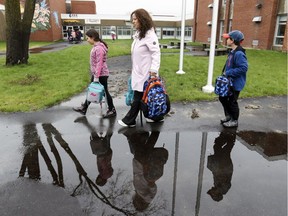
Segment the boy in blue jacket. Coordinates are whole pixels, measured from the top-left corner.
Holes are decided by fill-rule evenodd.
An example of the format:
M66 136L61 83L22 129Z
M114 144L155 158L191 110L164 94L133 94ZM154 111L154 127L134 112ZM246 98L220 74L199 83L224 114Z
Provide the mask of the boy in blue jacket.
M231 77L233 85L233 90L231 95L223 97L218 97L224 109L225 118L220 120L222 125L229 128L238 126L239 110L239 106L237 101L241 90L244 88L246 81L246 76L248 68L248 64L244 48L240 45L244 39L244 36L242 32L238 30L235 30L223 35L223 37L227 39L227 45L232 48L232 49L228 55L228 58L226 62L225 69L224 73L226 77Z

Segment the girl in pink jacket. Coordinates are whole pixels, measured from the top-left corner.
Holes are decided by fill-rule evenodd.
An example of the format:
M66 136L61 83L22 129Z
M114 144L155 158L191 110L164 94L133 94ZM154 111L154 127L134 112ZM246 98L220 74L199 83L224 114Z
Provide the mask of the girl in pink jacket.
M99 37L99 33L94 29L91 29L86 32L87 40L87 42L93 46L90 53L90 66L91 78L91 82L99 82L104 86L105 94L106 100L107 98L108 109L106 113L103 117L108 118L116 116L116 111L113 102L113 100L108 90L108 82L109 72L107 64L107 59L108 45ZM90 103L89 101L85 100L85 102L79 107L73 108L73 110L80 113L84 115L86 115L87 110Z
M159 46L159 42L156 34L154 24L151 17L147 11L143 9L138 9L131 13L131 19L133 26L136 30L134 37L133 35L134 40L131 47L132 68L131 81L132 89L134 92L133 102L130 109L126 115L122 120L118 120L119 124L124 127L134 127L136 124L136 119L140 110L140 105L141 99L143 95L143 88L144 82L148 79L149 75L152 76L158 76L158 72L160 65L160 59L161 55ZM159 121L163 121L163 119L159 119Z

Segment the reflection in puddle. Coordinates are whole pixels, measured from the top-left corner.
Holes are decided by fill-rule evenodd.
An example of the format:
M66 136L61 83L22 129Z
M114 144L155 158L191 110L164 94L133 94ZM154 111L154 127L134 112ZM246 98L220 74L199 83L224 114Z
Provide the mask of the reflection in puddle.
M42 47L34 48L29 49L29 53L33 54L40 53L45 52L43 51L48 51L52 50L50 51L55 51L55 49L61 49L67 47L67 45L58 45L57 47L53 46Z
M270 132L264 133L266 132L246 131L240 131L237 135L241 141L245 146L251 150L257 151L261 155L268 160L272 160L285 159L287 160L287 134L285 133Z
M162 132L158 130L146 131L142 128L123 129L116 133L114 129L115 118L92 121L84 116L76 119L67 129L67 122L60 122L53 124L30 124L22 126L23 130L23 136L8 133L3 129L5 135L0 158L1 174L0 193L6 198L4 193L5 183L11 182L19 177L32 179L64 188L66 192L77 199L86 215L184 215L249 215L252 209L256 216L265 212L269 215L284 215L286 211L286 191L282 189L287 187L286 169L287 165L287 134L270 132L241 131L225 130L219 133L215 132ZM10 211L1 207L0 213ZM14 150L20 148L25 150L20 152ZM33 207L25 205L25 209ZM11 131L18 130L10 127ZM273 208L277 204L277 209Z
M215 138L214 144L213 146L214 154L208 156L207 167L212 173L214 181L214 186L207 192L211 197L215 201L219 201L223 199L223 195L225 195L231 187L231 182L233 171L233 165L230 154L235 144L236 138L236 131L232 132L228 131L223 131L225 132L221 132L219 136Z

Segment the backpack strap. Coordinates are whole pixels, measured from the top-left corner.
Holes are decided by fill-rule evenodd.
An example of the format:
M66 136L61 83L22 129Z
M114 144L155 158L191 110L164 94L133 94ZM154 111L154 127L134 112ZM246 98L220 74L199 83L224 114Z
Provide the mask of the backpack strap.
M159 78L157 77L152 77L154 78L149 78L148 82L142 97L142 100L145 101L145 97L146 99L148 93L152 86L154 86L154 83L161 84L161 82Z
M153 88L155 86L161 86L163 88L165 95L166 93L167 95L166 90L163 85L161 79L158 77L154 77L156 78L150 78L148 82L147 86L143 94L142 99L146 104L148 100L147 94L148 96L148 93L152 87Z
M240 46L237 46L237 47L232 53L233 58L232 56L232 64L234 69L234 64L235 60L234 62L235 54L236 52L240 51L244 53L245 55L245 50L242 50L244 49ZM222 71L222 75L223 75L226 67L226 62L227 64L228 59L227 59L223 67Z
M222 74L220 75L224 75L224 73L226 66L226 61L225 63L222 70Z

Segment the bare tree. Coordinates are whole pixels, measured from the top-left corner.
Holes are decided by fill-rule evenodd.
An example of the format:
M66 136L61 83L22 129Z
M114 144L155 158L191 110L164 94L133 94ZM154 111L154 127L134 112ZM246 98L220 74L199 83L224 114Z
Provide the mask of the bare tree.
M24 14L21 14L20 5L20 0L6 0L5 3L6 30L6 65L24 64L28 64L29 53L28 55L29 47L29 42L31 30L31 26L34 14L36 0L25 0Z

